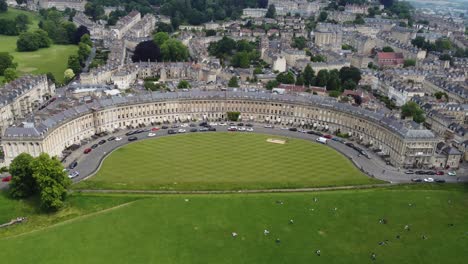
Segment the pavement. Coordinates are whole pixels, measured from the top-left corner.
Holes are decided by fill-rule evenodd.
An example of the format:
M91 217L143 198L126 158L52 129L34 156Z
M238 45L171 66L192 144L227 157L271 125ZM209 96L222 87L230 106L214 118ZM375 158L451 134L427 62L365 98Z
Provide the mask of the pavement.
M366 151L370 158L365 157L361 155L355 150L338 141L329 140L327 145L343 154L361 170L370 177L376 178L391 183L410 183L412 178L437 178L446 180L448 182L457 182L457 177L448 176L445 170L445 175L440 176L434 175L423 175L405 174L404 170L388 165L378 156L372 151L367 149L363 146L359 146ZM70 172L77 171L81 174L74 178L72 182L78 182L93 176L97 172L100 167L102 160L113 151L120 147L130 143L125 135L129 130L121 130L120 132L93 140L74 151L68 156L64 162L66 169L73 161L77 161L78 165ZM286 130L278 127L272 128L265 128L263 124L254 124L254 132L242 132L238 131L229 133L255 133L268 134L314 141L318 138L318 136L305 133ZM152 133L157 134L153 137L148 137L148 132L141 133L133 136L138 137L138 141L166 136L177 136L167 134L167 129L163 129ZM121 137L121 141L109 141L99 146L88 154L84 154L83 151L103 139L107 139L112 136ZM458 182L468 182L468 175L463 172L457 172L458 178ZM198 133L209 133L226 132L229 126L216 126L217 132L195 132ZM0 182L0 189L5 188L6 183ZM186 133L194 133L189 131L191 127L185 127ZM353 145L358 145L354 141Z

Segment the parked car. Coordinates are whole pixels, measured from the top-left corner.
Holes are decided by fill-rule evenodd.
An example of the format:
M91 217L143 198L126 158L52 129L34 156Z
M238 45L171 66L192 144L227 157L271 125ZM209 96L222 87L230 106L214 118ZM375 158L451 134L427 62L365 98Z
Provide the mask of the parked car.
M279 129L284 130L289 130L289 128L287 127L282 127Z
M195 128L192 128L191 127L190 132L196 132L199 131Z
M444 175L444 172L442 171L438 171L437 170L436 175Z
M196 127L196 124L192 123L188 126L192 127Z
M138 139L136 136L132 136L128 138L128 141L134 141Z
M251 127L249 127L245 129L247 130L245 131L249 132L253 132L255 130Z
M334 137L332 136L327 134L322 136L325 138L330 139L331 139Z
M219 123L219 126L227 126L227 123L223 122Z
M114 136L112 136L108 138L107 141L113 141L117 138Z
M422 182L422 179L418 178L414 178L410 180L413 182Z
M248 123L244 126L249 127L253 127L253 124L249 123Z
M79 176L79 172L77 171L72 172L71 175L70 173L68 177L71 179L75 178L75 177Z
M244 126L244 124L242 123L238 123L237 126Z
M132 135L136 132L134 131L130 131L128 132L124 135L128 136Z
M436 172L432 171L428 171L427 170L426 175L436 175Z
M349 142L345 143L345 145L349 147L354 148L354 144L353 144Z
M158 127L154 127L150 130L154 132L155 132L161 129Z
M425 182L431 183L435 181L434 180L433 178L425 178L424 181Z
M176 131L175 130L169 129L168 132L168 134L176 134Z
M412 170L409 170L405 171L405 174L414 174L416 173Z
M97 144L95 144L91 146L92 149L96 149L99 145Z
M107 142L104 138L103 140L101 140L97 143L100 145L102 145L106 143Z
M147 137L148 136L149 137L153 137L157 135L154 133L148 133Z
M2 182L10 182L12 177L10 174L9 176L2 178Z
M78 163L76 160L74 161L69 165L69 169L74 169L78 164Z
M175 124L171 125L171 128L179 128L179 125Z
M298 131L297 128L293 127L288 129L290 130L289 131L297 132Z
M212 127L211 127L207 130L212 131L216 131L216 128Z
M91 148L87 148L84 150L84 154L87 154L91 152L93 150Z
M447 174L450 176L457 176L456 172L454 171L449 171Z
M274 128L274 126L270 125L265 125L264 128Z
M415 171L415 174L420 175L424 175L425 173L425 171L417 170L419 171Z
M207 132L209 129L210 128L204 127L203 127L198 130L201 132Z
M116 137L115 140L118 141L122 140L122 138L120 137Z
M163 125L162 127L161 125L161 129L168 129L168 126Z
M178 133L184 133L187 131L184 129L180 129L179 128Z
M200 125L198 126L203 127L208 125L208 123L206 122L202 122L198 124Z
M238 130L237 127L232 126L228 128L228 131L237 131Z
M444 183L447 182L443 179L435 179L434 181L437 183Z

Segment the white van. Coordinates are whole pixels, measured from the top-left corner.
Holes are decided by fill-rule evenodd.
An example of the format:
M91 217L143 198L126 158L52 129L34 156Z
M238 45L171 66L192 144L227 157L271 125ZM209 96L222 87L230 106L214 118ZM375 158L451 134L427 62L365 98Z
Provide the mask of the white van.
M327 144L328 140L329 139L322 137L320 137L316 139L316 142L324 144Z

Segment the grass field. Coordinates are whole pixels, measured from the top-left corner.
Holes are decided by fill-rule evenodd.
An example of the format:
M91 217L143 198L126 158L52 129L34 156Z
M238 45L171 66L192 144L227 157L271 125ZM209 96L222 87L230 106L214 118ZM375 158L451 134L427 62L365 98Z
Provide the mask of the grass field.
M468 198L467 189L444 186L424 187L420 185L415 187L381 188L366 190L279 194L185 195L134 196L128 195L73 195L77 209L106 201L107 205L127 204L100 213L83 216L37 231L18 236L0 238L0 259L6 263L181 263L337 263L458 263L464 263L468 257L466 247L468 243ZM373 251L377 258L374 262L369 257ZM4 212L5 204L0 202L0 212ZM317 249L321 249L321 257L314 254ZM386 225L378 222L383 218L387 220ZM405 225L410 225L410 232L404 229ZM386 244L381 246L377 243L387 240ZM269 230L270 234L264 235L264 229ZM24 226L35 223L33 219ZM239 236L233 237L232 232L236 232ZM276 243L277 237L282 242Z
M16 42L19 36L8 36L0 35L0 52L9 52L14 58L14 60L18 65L17 69L20 75L30 73L35 74L52 72L59 82L63 81L63 74L67 67L68 57L73 54L76 54L78 49L76 45L52 45L51 47L32 52L16 52ZM8 12L4 13L0 13L0 18L13 18L20 13L24 13L28 15L33 23L29 25L29 30L33 30L38 28L39 16L33 13L10 8Z
M127 145L113 152L104 162L99 172L91 178L78 184L75 188L183 190L240 189L291 188L319 186L327 186L365 184L381 182L364 175L346 158L334 150L326 146L312 142L296 139L286 139L287 143L283 145L266 142L268 138L282 138L277 136L241 133L211 133L207 134L188 134L142 141Z

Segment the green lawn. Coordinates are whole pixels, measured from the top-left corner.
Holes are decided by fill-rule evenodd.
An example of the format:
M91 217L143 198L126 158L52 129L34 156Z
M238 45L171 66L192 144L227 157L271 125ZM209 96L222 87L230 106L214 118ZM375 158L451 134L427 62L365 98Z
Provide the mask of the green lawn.
M34 232L18 236L0 238L0 259L6 263L157 263L268 263L406 263L411 264L448 263L465 263L468 258L468 209L467 189L436 186L428 189L411 187L385 188L350 191L335 191L312 193L204 195L179 195L135 196L134 202L100 213L80 217ZM100 199L119 199L119 203L124 203L124 198L131 200L131 195L96 196L90 194L71 198L85 201L89 197L90 201L77 204L100 203ZM378 259L374 262L370 258L373 251ZM387 219L387 224L378 223L381 218ZM321 249L321 257L314 254L317 249ZM379 246L378 242L388 240L386 245ZM410 226L410 232L404 229L405 224ZM270 230L270 234L264 235L264 229ZM236 232L239 236L233 237L231 232ZM278 238L282 241L278 244L274 241Z
M52 45L51 47L32 52L16 52L16 42L19 36L10 36L0 35L0 52L9 52L14 58L14 60L18 65L17 69L20 75L29 73L34 74L52 72L59 82L63 82L63 74L67 67L68 57L73 54L76 54L78 49L76 45ZM0 18L13 18L20 13L24 13L28 15L33 22L29 26L29 30L37 29L39 18L35 13L12 9L10 8L8 12L4 13L0 13Z
M113 152L104 162L99 172L89 179L78 184L74 188L135 189L181 190L243 189L289 188L379 183L379 181L370 178L361 173L348 159L329 147L309 141L288 138L285 145L266 142L267 138L282 138L277 136L241 133L200 133L194 134L180 135L142 141L127 145Z

